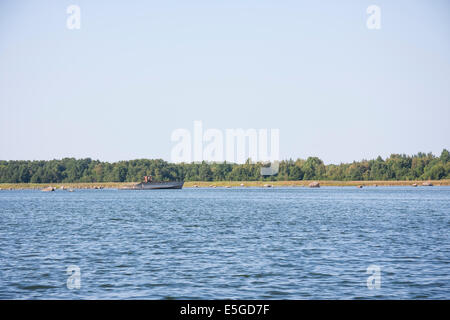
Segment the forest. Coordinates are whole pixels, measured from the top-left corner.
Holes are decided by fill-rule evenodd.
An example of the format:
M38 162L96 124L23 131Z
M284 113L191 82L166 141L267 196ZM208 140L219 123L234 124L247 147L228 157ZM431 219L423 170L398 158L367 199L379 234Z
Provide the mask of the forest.
M380 157L370 160L355 161L351 163L327 164L317 157L308 157L307 159L287 160L280 161L278 174L271 176L261 176L260 168L268 165L261 163L252 163L249 159L245 164L225 163L170 163L160 159L141 159L115 162L111 163L87 158L83 159L67 158L59 160L37 161L18 160L8 161L0 160L0 183L44 183L89 182L140 182L144 175L152 175L154 180L159 181L181 180L188 181L250 181L265 180L276 181L299 180L327 180L348 181L389 180L431 180L450 179L450 155L448 150L444 149L439 157L429 153L420 153L410 156L403 154L393 154L385 159Z

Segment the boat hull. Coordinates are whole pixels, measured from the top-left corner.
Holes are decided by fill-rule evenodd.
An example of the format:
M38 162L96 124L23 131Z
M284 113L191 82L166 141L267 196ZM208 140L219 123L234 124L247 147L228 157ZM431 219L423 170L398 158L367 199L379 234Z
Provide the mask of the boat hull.
M173 182L155 182L141 183L131 186L123 187L119 189L121 190L147 190L168 189L182 189L184 182L185 181L177 181Z

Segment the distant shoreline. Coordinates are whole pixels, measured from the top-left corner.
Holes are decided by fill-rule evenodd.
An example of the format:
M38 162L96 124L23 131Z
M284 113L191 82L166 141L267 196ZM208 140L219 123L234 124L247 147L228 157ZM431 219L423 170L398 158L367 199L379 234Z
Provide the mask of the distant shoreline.
M184 188L212 188L217 187L221 188L226 187L308 187L310 183L317 182L322 186L328 186L355 187L360 186L365 187L388 186L411 186L416 183L418 187L422 187L424 182L430 183L434 186L450 186L450 179L445 179L441 180L430 180L392 181L342 181L320 180L281 181L218 181L214 182L208 181L189 181L184 183ZM131 182L101 182L97 183L34 183L0 183L0 190L38 189L42 189L50 186L56 189L103 189L118 188L135 184Z

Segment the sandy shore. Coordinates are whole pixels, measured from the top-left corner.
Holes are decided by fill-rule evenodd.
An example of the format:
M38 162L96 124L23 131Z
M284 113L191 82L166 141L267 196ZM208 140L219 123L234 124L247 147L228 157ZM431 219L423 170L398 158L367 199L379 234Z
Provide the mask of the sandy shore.
M312 180L303 180L301 181L220 181L216 182L200 181L193 181L185 182L184 187L188 188L193 187L251 187L266 187L269 185L272 187L308 187ZM125 186L132 185L133 183L123 182L105 182L101 183L54 183L32 184L20 183L14 184L6 183L0 184L0 190L34 189L42 189L50 186L59 189L98 189L119 188ZM409 181L332 181L314 180L320 183L320 186L364 186L368 187L383 186L412 186L414 183L421 187L424 182L431 182L435 186L450 186L450 179L445 179L443 180L431 180L425 181L421 180Z

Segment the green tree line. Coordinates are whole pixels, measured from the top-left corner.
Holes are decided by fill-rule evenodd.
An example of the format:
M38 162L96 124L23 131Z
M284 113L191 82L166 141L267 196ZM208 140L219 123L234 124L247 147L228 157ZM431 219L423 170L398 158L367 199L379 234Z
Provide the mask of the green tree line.
M266 164L248 162L244 164L225 163L182 163L178 164L170 163L160 159L140 159L110 163L88 158L84 159L65 158L61 160L39 161L0 161L0 183L52 183L75 182L134 182L141 181L144 175L152 175L154 180L163 181L177 180L192 181L245 181L268 180L276 181L295 180L338 180L343 181L362 180L429 180L450 179L450 155L448 150L444 149L439 157L435 156L431 153L420 153L410 156L402 154L393 154L385 159L379 157L372 160L364 160L357 162L325 165L322 160L316 157L310 157L306 159L284 160L280 162L278 175L266 177L260 175L260 168Z

